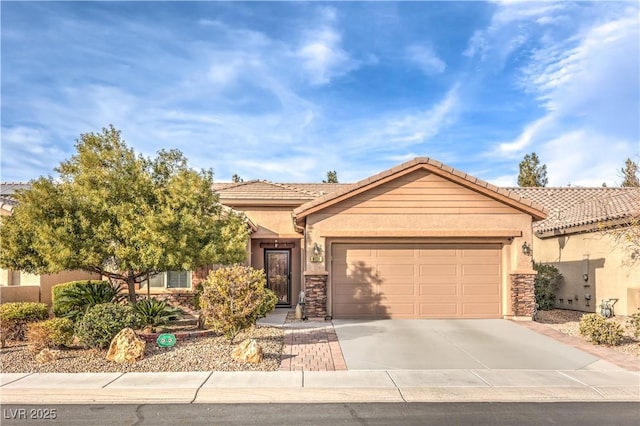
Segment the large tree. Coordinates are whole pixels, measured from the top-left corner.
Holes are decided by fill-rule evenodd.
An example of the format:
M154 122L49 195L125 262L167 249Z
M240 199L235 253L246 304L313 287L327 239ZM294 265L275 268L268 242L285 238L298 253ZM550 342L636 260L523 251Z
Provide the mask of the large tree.
M623 178L622 187L640 187L640 170L639 172L638 164L633 162L629 157L625 162L625 166L621 170Z
M545 187L548 182L546 165L540 165L540 161L536 153L534 151L533 153L525 155L524 159L520 162L519 166L518 185L521 187Z
M121 139L119 131L110 126L98 134L82 134L76 145L77 153L57 167L58 178L43 177L31 182L30 189L15 194L18 202L11 216L4 217L0 229L0 264L3 268L34 273L53 273L65 270L87 270L127 283L130 301L135 302L135 285L151 275L170 270L188 270L213 263L233 263L245 260L248 231L244 218L219 204L217 195L212 191L213 174L210 170L196 171L188 167L186 159L178 150L160 151L155 159L138 156Z

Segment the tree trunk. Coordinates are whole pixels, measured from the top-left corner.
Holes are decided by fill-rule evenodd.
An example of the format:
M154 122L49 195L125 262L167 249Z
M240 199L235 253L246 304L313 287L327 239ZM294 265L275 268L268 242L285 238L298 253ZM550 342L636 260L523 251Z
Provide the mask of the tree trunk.
M129 274L127 278L128 296L129 301L133 304L135 304L137 300L136 296L135 285L135 278L133 274Z

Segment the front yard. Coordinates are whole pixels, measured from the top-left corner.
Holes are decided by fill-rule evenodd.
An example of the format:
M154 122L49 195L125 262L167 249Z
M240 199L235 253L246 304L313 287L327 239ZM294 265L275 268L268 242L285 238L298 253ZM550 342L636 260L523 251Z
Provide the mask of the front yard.
M222 336L203 337L178 341L173 348L160 348L154 343L147 343L144 360L129 364L120 364L105 360L107 350L94 350L77 348L61 350L54 352L59 358L53 361L40 364L35 359L35 354L29 351L26 342L7 341L7 347L0 350L0 372L5 373L49 373L114 372L166 372L205 371L273 371L279 368L283 342L283 329L266 326L257 326L237 335L234 345L229 345L228 340ZM254 339L261 345L264 355L263 361L258 364L241 363L232 358L231 351L245 339Z

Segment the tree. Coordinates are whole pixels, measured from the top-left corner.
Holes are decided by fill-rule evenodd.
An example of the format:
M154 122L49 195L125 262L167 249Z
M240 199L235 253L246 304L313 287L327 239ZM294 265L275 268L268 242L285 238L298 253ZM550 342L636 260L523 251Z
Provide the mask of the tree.
M151 275L170 270L188 270L209 264L238 262L245 259L248 231L244 218L220 206L217 195L211 190L213 175L210 170L196 171L187 167L187 161L179 150L160 151L154 160L138 156L121 140L119 131L110 126L98 134L82 134L76 145L77 153L54 170L59 174L58 179L43 177L31 182L31 188L16 194L17 204L11 216L3 217L0 233L0 267L40 274L72 270L84 270L98 273L109 278L126 282L130 301L135 302L135 285Z
M625 166L621 170L623 177L622 187L640 187L640 172L637 164L633 162L629 157L625 162Z
M335 170L331 171L331 170L327 172L327 179L322 181L324 182L322 183L338 183L338 180L337 173Z
M546 165L541 165L537 155L535 152L525 155L524 159L520 162L519 166L518 185L521 187L545 187L548 182Z
M245 181L239 176L240 175L235 174L232 177L232 182L235 183L240 183Z

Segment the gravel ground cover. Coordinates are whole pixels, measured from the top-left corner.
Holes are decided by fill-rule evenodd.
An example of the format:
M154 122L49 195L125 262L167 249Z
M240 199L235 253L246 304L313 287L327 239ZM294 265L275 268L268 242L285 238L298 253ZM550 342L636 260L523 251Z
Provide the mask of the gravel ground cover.
M585 312L555 309L547 311L539 311L537 315L537 322L557 330L568 335L573 336L588 341L585 337L581 336L579 332L579 325L581 317L585 314ZM637 357L640 361L640 341L634 337L634 334L628 317L614 316L610 321L615 321L620 323L625 331L625 335L623 343L618 346L610 346L611 349Z
M94 350L78 348L60 350L54 352L59 359L45 363L38 363L35 358L36 354L30 351L25 342L8 341L7 347L0 350L0 371L4 373L43 373L47 372L62 373L103 372L172 372L195 371L276 371L279 367L283 344L283 332L280 328L265 326L257 326L238 335L231 346L223 336L212 336L178 341L173 348L159 348L155 343L147 343L144 359L130 364L120 364L105 360L107 350ZM241 363L232 358L231 353L235 346L245 339L255 339L263 349L264 359L260 364Z

